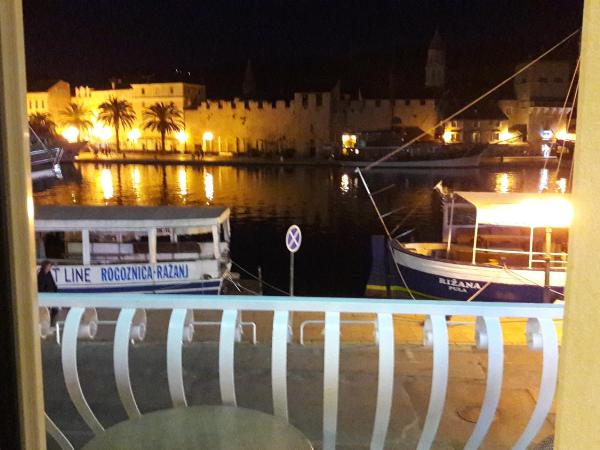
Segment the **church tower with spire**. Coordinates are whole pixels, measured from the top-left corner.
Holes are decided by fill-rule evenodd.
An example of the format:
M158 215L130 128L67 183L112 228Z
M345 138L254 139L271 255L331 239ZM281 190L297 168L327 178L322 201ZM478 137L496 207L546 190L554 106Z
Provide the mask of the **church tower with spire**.
M248 59L245 71L244 78L242 86L242 91L243 97L247 99L252 98L256 95L256 85L251 63L250 59Z
M442 89L445 84L445 49L438 29L436 30L429 47L427 55L427 60L425 70L425 87L427 88Z

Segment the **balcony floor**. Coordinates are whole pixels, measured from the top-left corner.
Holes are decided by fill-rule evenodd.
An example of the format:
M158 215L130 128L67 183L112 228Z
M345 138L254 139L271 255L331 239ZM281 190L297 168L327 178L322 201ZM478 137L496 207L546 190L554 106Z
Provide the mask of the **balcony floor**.
M339 449L355 450L368 448L372 430L376 398L378 351L374 345L343 343L340 356L340 392L337 441ZM450 371L447 401L434 449L458 449L463 447L475 425L462 417L475 421L484 395L487 354L467 345L451 345ZM428 404L432 366L431 351L418 345L404 344L396 348L396 373L392 416L387 439L387 448L402 449L415 449ZM482 449L509 449L523 430L534 408L540 376L541 354L532 352L523 346L506 346L504 384L498 413ZM322 424L323 354L322 344L301 345L291 344L288 355L288 385L290 421L312 440L316 449L320 448ZM109 426L127 418L118 397L112 367L112 342L81 342L78 348L79 372L83 390L91 407L103 425ZM166 375L165 343L151 341L135 345L130 352L131 379L135 396L142 413L170 407ZM60 348L55 342L46 341L42 344L46 408L49 415L78 448L93 436L75 410L67 395L61 367ZM253 345L242 343L235 347L237 405L272 413L272 402L270 376L270 346L263 344ZM215 342L195 342L184 347L184 377L188 404L219 404L218 347ZM552 409L535 442L553 433L554 415ZM56 448L54 442L49 442L49 448Z

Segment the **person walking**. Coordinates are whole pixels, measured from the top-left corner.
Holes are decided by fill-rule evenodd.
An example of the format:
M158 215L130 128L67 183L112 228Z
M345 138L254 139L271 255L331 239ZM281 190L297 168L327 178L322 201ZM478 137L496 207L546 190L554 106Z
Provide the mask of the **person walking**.
M53 265L51 261L46 260L41 263L37 276L38 292L57 292L58 288L53 277L51 270ZM50 310L50 323L53 328L55 325L56 319L59 309L53 306Z

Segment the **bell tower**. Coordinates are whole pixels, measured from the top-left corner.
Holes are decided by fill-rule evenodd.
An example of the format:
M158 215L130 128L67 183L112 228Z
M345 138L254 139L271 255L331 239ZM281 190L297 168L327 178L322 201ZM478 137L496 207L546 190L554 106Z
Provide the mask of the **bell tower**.
M440 89L444 87L445 83L445 49L438 29L436 30L429 47L427 55L427 60L425 70L425 87L430 88L436 88Z

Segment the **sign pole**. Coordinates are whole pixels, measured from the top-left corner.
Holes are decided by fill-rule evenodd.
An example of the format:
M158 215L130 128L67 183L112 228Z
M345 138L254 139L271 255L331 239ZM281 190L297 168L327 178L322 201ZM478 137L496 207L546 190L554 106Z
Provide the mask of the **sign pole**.
M290 283L289 292L290 296L294 296L294 252L290 252Z
M294 253L298 251L301 245L302 239L302 234L300 229L296 224L289 227L286 233L285 243L287 248L290 253L290 280L289 295L294 297ZM292 343L293 333L293 312L289 312L288 337L288 342Z

